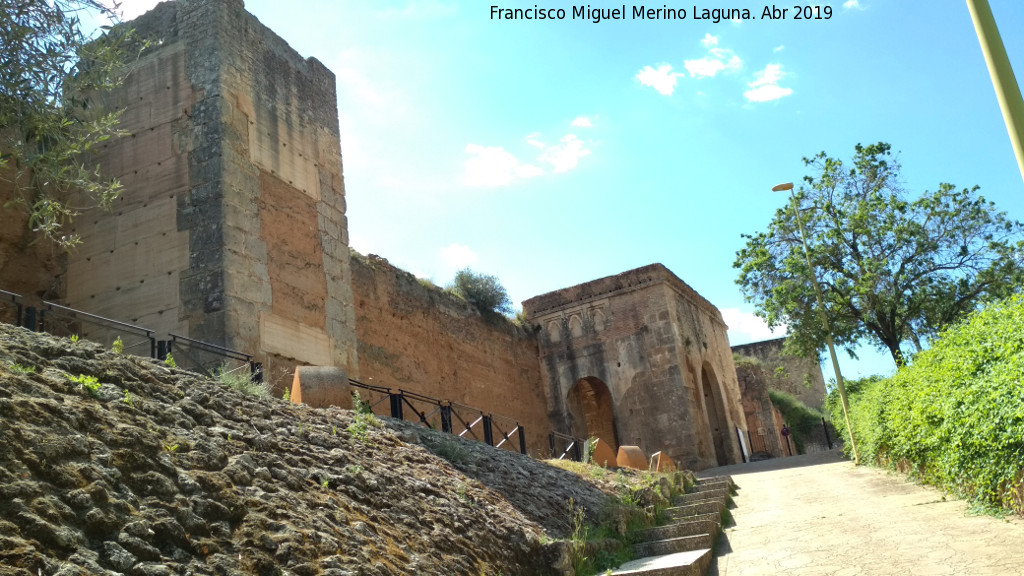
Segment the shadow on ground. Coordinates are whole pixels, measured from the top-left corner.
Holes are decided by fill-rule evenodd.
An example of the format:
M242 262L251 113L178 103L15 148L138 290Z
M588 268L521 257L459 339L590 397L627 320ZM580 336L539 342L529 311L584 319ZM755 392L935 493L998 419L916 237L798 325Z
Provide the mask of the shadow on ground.
M832 450L821 452L790 457L776 458L755 462L739 464L707 469L696 473L699 478L703 478L724 475L736 476L745 474L825 464L848 460L843 454L841 447L837 447Z

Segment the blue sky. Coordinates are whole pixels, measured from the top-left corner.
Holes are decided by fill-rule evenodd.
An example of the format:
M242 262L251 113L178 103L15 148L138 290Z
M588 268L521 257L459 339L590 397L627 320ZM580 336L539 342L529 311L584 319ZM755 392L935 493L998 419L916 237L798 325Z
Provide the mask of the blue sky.
M498 276L514 301L660 261L722 310L734 345L771 337L740 294L732 265L743 234L761 231L788 197L769 192L774 183L799 180L806 172L800 158L824 151L848 160L856 143L890 142L900 153L906 189L913 195L947 181L962 186L981 185L981 192L1017 220L1024 220L1024 188L966 5L962 0L927 2L855 0L819 4L832 9L831 19L793 20L791 4L787 20L759 19L765 3L696 4L696 8L749 7L754 20L715 22L693 17L694 4L658 2L657 6L687 10L685 20L572 20L569 2L507 2L501 8L564 8L566 20L492 20L490 3L470 0L280 1L248 0L245 7L301 53L319 59L336 73L351 246L443 285L463 266ZM1024 4L1018 0L989 0L1018 79L1024 71ZM845 376L891 372L891 359L866 347L857 363L841 355ZM144 11L153 2L127 0L125 17ZM590 2L592 8L620 7L622 3Z

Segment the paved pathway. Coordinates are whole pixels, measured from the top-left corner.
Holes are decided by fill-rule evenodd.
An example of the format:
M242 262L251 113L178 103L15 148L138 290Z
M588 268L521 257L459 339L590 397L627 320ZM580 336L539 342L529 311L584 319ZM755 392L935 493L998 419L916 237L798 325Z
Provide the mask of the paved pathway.
M854 466L836 451L705 470L700 476L731 474L738 488L733 515L736 524L724 532L709 576L791 575L796 576L1009 576L1024 575L1024 520L1017 516L1005 521L988 516L969 515L964 501L945 500L939 491L907 482L903 478L875 468Z

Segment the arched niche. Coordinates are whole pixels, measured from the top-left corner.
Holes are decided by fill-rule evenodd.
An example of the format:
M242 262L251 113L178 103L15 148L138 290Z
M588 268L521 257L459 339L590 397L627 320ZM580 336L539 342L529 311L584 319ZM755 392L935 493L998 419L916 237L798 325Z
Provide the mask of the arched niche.
M586 377L578 380L569 391L567 397L567 404L572 417L572 431L574 436L584 438L595 437L599 438L609 445L613 450L617 450L619 445L611 394L606 384L597 377Z
M712 367L705 363L701 369L701 375L703 402L704 409L715 453L717 463L720 467L729 464L728 449L731 434L725 412L722 394L718 379Z

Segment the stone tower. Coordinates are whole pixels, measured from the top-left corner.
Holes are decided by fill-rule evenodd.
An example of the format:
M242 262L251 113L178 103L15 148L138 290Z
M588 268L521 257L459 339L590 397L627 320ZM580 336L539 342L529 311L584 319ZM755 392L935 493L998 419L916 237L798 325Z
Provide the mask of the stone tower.
M130 134L108 144L99 155L106 176L119 178L126 190L111 213L91 211L74 220L85 244L70 258L66 278L66 302L72 307L142 325L162 335L170 332L256 354L273 380L297 364L334 365L358 372L335 84L335 76L316 59L302 57L245 10L241 0L180 0L164 3L130 23L150 44L124 84L112 95L113 105L126 107L121 127Z

